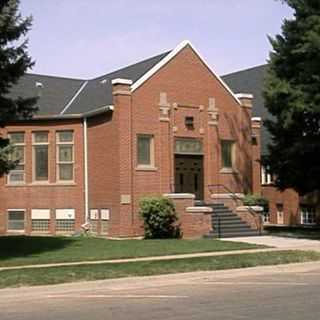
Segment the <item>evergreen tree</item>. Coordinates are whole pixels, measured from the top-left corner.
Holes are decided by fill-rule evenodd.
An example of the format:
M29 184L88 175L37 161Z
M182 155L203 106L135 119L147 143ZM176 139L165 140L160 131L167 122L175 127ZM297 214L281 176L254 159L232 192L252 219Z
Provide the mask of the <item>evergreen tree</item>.
M270 39L273 49L270 54L269 67L265 83L264 95L266 107L274 118L264 123L273 137L269 147L269 153L263 162L275 176L275 183L280 189L293 188L303 195L320 189L320 0L282 0L294 10L294 18L285 20L282 26L282 34Z
M33 63L27 52L27 40L23 39L31 26L31 17L23 18L19 12L19 0L0 0L0 128L9 122L17 120L30 118L37 109L33 106L36 102L36 98L27 98L18 97L14 98L10 96L10 90L18 81L20 77L24 75L28 68L32 68ZM9 140L0 136L0 176L7 172L14 167L15 163L10 160L11 149Z

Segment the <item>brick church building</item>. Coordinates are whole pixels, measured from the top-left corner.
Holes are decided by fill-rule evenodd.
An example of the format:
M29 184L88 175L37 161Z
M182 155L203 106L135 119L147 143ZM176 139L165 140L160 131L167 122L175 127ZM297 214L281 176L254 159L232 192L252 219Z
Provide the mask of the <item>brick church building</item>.
M54 234L79 232L83 224L89 222L93 232L114 237L143 235L142 221L139 216L139 200L144 196L165 194L176 199L187 198L194 194L189 212L196 212L194 199L198 204L220 202L230 205L235 196L240 199L246 193L262 193L269 197L268 186L261 187L260 148L260 137L261 115L252 114L252 90L239 90L229 75L222 80L205 61L189 41L184 41L173 50L91 80L72 79L32 74L26 74L12 90L12 96L38 96L38 112L31 120L12 123L0 129L0 135L9 138L14 147L13 158L19 160L18 166L7 175L0 179L0 233ZM290 195L295 199L297 195L289 191ZM285 219L284 223L291 223L295 221Z

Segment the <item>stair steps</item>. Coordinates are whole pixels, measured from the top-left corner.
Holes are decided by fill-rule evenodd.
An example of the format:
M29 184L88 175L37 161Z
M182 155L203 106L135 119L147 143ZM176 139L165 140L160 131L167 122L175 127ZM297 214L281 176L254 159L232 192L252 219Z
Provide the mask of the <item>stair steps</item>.
M228 207L221 203L216 204L206 204L204 205L213 208L212 219L212 226L213 230L204 237L209 238L226 238L248 236L256 236L261 235L261 232L252 228L249 224L244 221L235 213Z

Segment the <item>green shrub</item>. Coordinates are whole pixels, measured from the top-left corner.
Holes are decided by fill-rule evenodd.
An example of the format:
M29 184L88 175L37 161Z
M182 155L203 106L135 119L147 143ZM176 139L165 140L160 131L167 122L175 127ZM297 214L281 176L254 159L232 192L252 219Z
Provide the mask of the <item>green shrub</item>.
M268 212L269 208L269 201L265 198L259 195L253 194L247 194L243 199L243 201L244 205L249 206L260 206L264 208L264 212Z
M178 218L176 212L175 207L173 203L170 199L163 197L147 197L140 200L140 214L144 220L144 224L145 238L150 239L177 238L180 236L180 231L177 222Z

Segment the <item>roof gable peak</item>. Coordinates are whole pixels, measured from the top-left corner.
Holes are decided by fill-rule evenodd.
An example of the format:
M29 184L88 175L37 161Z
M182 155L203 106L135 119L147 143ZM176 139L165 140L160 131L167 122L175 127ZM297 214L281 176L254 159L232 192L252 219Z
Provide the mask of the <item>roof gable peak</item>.
M186 47L190 47L193 51L199 58L213 75L232 96L237 103L241 105L241 103L229 87L215 71L214 71L189 40L184 40L175 47L175 48L147 72L131 86L131 90L134 91L139 88L142 84L150 78L156 73L165 65L170 61L180 52Z

